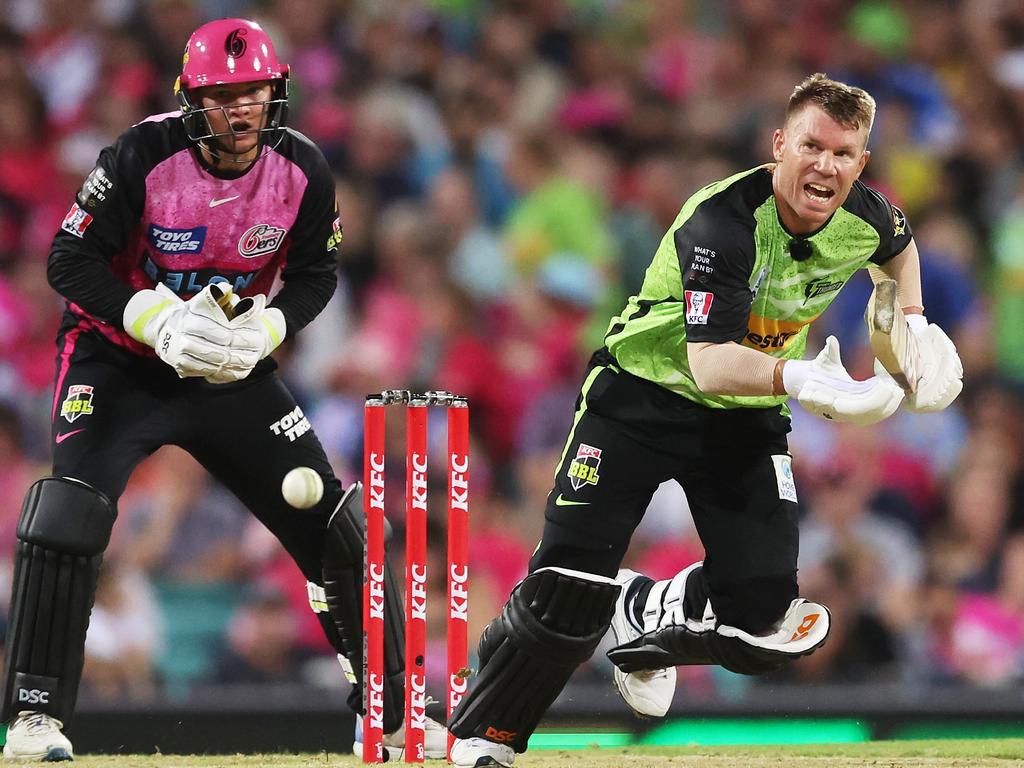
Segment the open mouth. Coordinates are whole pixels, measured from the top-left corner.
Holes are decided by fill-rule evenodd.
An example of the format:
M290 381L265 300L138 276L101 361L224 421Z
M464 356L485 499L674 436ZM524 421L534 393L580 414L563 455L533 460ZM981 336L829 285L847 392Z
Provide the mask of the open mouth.
M835 195L834 191L822 185L813 183L806 183L803 188L805 195L814 202L823 205L828 203L831 198Z

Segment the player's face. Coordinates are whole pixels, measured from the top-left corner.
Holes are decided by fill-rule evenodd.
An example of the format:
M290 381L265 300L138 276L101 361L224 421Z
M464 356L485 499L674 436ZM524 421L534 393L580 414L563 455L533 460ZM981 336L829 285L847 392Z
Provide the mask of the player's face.
M197 90L200 107L209 111L205 113L213 132L224 146L238 155L243 155L255 149L259 140L259 131L266 124L266 107L264 103L272 98L272 84L268 81L206 86Z
M850 128L835 121L817 105L810 104L792 116L783 128L776 130L773 139L773 152L776 163L773 186L780 217L787 229L793 233L813 232L823 226L846 199L854 182L859 178L870 154L865 148L867 140L867 128Z

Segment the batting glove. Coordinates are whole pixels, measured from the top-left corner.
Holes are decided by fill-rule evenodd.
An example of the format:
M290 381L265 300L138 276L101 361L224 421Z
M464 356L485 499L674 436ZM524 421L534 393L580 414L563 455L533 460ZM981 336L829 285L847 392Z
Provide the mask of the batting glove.
M907 322L918 343L919 353L922 372L915 391L907 395L906 408L913 412L923 413L941 411L950 405L963 389L963 366L954 344L940 327L919 315L907 315Z
M875 376L864 381L854 380L846 370L841 360L840 347L837 338L829 335L821 352L812 360L790 360L785 363L782 373L785 392L799 401L806 410L819 418L862 425L871 425L886 418L896 411L905 396L902 390L890 377Z

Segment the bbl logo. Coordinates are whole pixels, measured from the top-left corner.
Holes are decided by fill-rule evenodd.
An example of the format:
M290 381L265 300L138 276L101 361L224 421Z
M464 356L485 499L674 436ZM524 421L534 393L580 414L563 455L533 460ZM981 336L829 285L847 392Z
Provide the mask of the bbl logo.
M568 475L574 490L578 490L584 484L596 485L599 481L598 471L601 460L601 449L580 443L577 453L568 470Z
M93 387L86 385L73 385L69 387L67 396L61 405L61 414L69 423L73 422L82 415L90 415L93 411L92 401Z

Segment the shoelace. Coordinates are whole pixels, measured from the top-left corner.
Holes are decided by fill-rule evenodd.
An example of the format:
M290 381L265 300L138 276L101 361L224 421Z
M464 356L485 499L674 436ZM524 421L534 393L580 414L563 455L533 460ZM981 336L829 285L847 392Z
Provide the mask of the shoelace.
M42 713L35 713L26 719L26 728L29 733L35 735L51 732L55 730L59 731L62 724L58 721Z
M669 673L669 668L659 668L661 669L641 670L633 673L637 678L645 682L651 681L660 677L667 677Z

